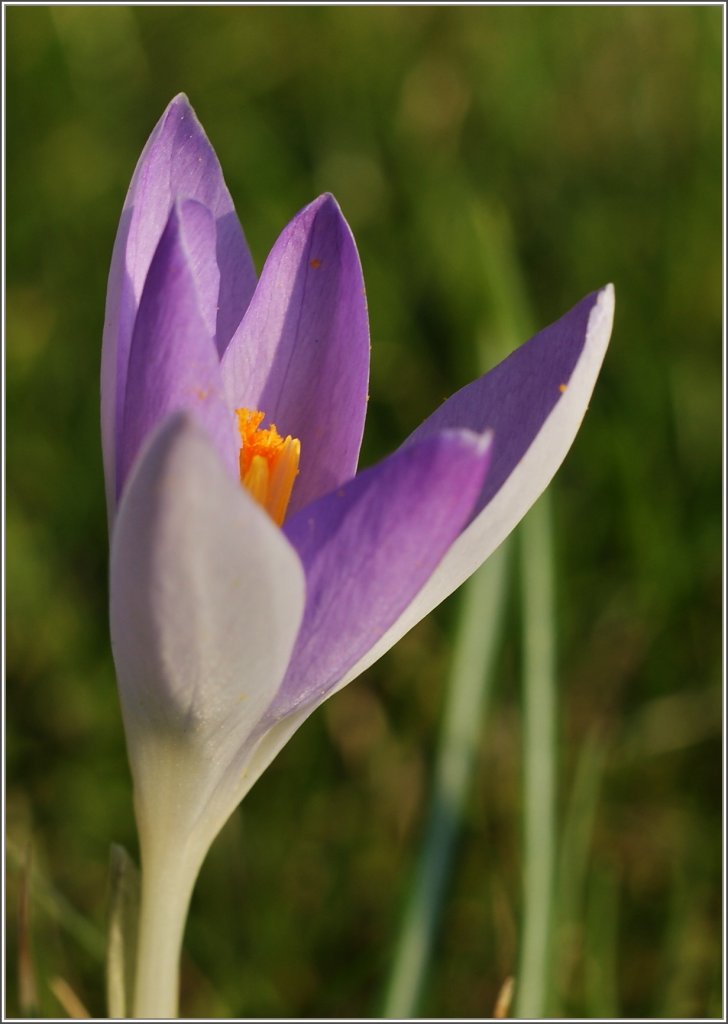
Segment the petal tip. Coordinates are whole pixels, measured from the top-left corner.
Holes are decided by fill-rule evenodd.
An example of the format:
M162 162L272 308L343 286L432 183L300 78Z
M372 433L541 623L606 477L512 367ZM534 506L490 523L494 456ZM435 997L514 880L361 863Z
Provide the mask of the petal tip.
M494 441L495 433L494 429L487 429L481 433L476 435L477 439L477 450L481 453L488 451L492 446Z
M327 223L336 222L346 225L346 221L336 198L330 192L325 192L319 196L306 206L302 212L308 216L312 225L321 216L325 217Z
M586 337L587 343L594 340L600 348L606 348L610 338L613 323L615 304L615 291L613 283L608 283L597 293L596 300L590 312L587 327Z
M167 132L177 130L179 125L187 123L189 127L193 129L192 135L201 136L208 145L206 134L198 117L186 93L180 92L170 101L163 114L160 123Z
M167 113L177 111L194 114L194 111L186 93L180 92L174 96L167 106Z
M467 428L461 428L459 429L446 429L443 434L454 437L465 447L474 454L479 457L483 457L490 454L495 435L495 430L489 428L482 431L478 431Z
M473 474L472 482L477 481L478 485L482 486L492 460L495 431L489 428L483 431L479 431L466 428L446 428L431 438L436 451L442 446L456 456L464 458L472 468Z
M340 212L340 206L334 195L330 192L326 191L320 195L309 204L309 208L318 209L329 206Z
M170 217L174 215L178 223L184 223L185 220L198 217L208 219L212 225L214 221L214 215L210 209L204 202L199 199L191 197L175 197L170 213Z
M597 305L601 304L603 308L609 308L613 310L615 302L615 288L613 283L609 282L598 292Z
M172 202L162 238L169 237L171 244L180 246L191 265L195 264L195 240L200 231L205 231L211 236L208 241L209 253L208 265L212 265L212 260L214 237L214 216L209 207L198 199L187 197L177 197ZM200 286L200 282L194 277L195 286Z

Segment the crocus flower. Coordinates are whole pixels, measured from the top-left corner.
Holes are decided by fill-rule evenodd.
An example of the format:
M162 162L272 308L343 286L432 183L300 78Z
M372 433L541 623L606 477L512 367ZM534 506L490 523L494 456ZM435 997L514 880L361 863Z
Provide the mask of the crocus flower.
M590 295L489 372L451 397L381 463L357 473L368 388L369 336L362 272L353 237L333 197L324 194L296 215L277 240L258 279L215 154L184 95L174 98L154 130L135 169L119 226L109 279L101 380L103 452L111 538L110 611L112 642L133 779L144 882L135 1012L155 1016L174 1012L177 956L189 897L201 861L218 830L286 741L318 705L366 669L475 570L511 531L552 478L578 431L608 343L613 313L612 286Z

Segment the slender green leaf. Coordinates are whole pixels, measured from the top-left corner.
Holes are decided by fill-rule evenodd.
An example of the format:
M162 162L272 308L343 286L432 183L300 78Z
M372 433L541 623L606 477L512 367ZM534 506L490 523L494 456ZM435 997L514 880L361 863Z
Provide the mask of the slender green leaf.
M384 1001L383 1017L410 1017L415 1015L429 966L438 921L474 764L492 687L492 670L500 639L507 584L508 546L506 542L470 580L462 597L461 616L447 692L447 701L436 764L428 823Z
M555 743L556 715L554 597L550 499L547 492L532 509L520 528L522 605L523 609L523 760L524 782L523 861L523 918L521 948L517 976L517 1003L518 1017L544 1017L551 965L551 940L556 847L555 806L556 802Z

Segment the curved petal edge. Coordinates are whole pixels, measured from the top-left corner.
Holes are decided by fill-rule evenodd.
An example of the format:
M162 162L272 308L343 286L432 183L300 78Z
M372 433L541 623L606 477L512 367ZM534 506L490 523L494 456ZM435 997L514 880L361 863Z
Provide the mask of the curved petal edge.
M498 471L498 447L505 421L498 425L493 447L493 462L478 502L480 510L457 538L435 571L400 617L380 639L346 674L332 692L344 686L376 661L419 621L467 579L507 537L548 485L571 447L587 409L610 339L614 313L614 289L611 284L585 299L563 318L516 351L509 360L526 350L522 371L529 376L529 358L536 347L537 366L548 366L548 361L533 343L545 340L547 346L558 345L563 338L558 325L565 326L571 343L578 348L567 380L556 383L549 376L546 387L555 384L557 395L547 398L550 410L520 458L495 493L490 493L492 475ZM443 405L444 420L437 420L439 409L406 443L411 443L435 423L458 421L456 410L445 408L458 399L459 393ZM481 410L475 418L477 424L497 421ZM574 334L571 318L575 315L581 334ZM487 375L502 373L506 360ZM538 387L538 377L532 378Z

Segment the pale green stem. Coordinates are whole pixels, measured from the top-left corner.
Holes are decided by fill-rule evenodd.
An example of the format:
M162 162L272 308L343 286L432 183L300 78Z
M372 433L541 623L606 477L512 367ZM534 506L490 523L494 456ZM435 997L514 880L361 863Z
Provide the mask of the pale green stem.
M524 664L524 721L523 754L524 763L523 918L519 968L517 974L517 1017L538 1018L544 1016L549 982L555 858L555 745L556 711L553 562L550 499L545 493L525 519L520 529Z
M184 930L190 899L200 866L199 858L166 849L147 851L142 848L141 897L138 931L137 963L133 1012L134 1018L175 1018L178 1014L179 966Z
M464 588L462 610L447 693L447 701L437 755L428 823L403 923L384 1002L383 1017L406 1018L414 1016L428 969L445 886L468 792L491 688L492 666L500 637L507 578L507 542L497 551Z

